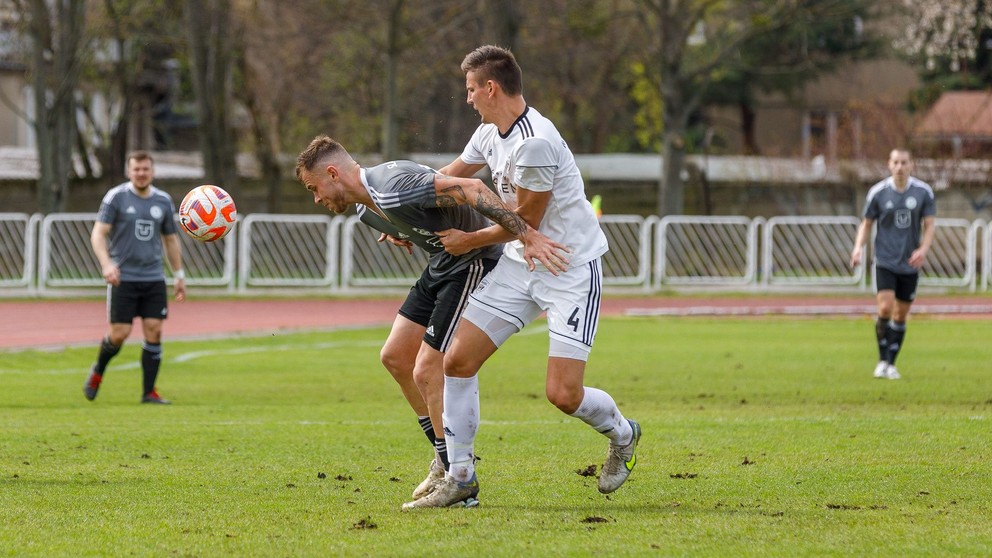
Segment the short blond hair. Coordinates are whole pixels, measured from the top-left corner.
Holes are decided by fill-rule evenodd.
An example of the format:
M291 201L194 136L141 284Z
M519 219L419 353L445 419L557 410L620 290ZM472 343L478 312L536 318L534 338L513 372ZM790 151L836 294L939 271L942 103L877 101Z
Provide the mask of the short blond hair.
M304 151L299 154L297 161L295 172L297 179L302 181L302 172L313 172L320 161L331 158L340 158L343 156L348 156L348 152L340 143L328 136L322 134L315 137Z

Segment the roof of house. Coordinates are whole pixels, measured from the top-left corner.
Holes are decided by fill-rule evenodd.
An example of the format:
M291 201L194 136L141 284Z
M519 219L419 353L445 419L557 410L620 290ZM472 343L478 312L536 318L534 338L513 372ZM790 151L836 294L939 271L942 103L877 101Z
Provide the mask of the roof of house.
M920 138L948 138L957 137L967 139L992 139L992 91L953 91L943 93L916 128L915 135Z

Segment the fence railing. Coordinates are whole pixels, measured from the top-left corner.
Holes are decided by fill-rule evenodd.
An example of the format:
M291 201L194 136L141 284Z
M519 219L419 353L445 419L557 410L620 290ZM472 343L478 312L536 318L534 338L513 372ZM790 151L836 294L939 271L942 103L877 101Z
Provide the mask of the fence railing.
M606 288L633 288L648 292L677 286L722 287L762 290L826 287L857 290L869 289L874 280L872 266L849 267L849 255L860 219L852 217L819 216L770 218L673 216L663 218L608 214L600 222L612 248L602 260ZM272 288L302 288L345 293L409 287L427 264L427 255L418 249L411 255L404 250L377 242L378 234L360 223L356 216L248 214L234 232L218 242L204 244L180 233L188 285L221 288L246 294ZM89 240L96 213L67 213L44 216L0 212L0 293L53 295L74 288L104 287L104 282ZM987 291L992 274L992 225L982 220L938 219L934 242L921 273L921 286Z

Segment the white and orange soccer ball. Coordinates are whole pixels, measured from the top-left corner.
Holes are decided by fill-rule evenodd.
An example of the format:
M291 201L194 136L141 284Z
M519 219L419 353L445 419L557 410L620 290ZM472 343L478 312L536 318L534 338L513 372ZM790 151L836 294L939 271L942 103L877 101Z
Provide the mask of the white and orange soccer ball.
M179 207L179 218L182 228L195 239L202 242L211 242L221 239L233 229L237 221L237 211L233 198L223 189L214 185L202 185L194 188L185 196Z

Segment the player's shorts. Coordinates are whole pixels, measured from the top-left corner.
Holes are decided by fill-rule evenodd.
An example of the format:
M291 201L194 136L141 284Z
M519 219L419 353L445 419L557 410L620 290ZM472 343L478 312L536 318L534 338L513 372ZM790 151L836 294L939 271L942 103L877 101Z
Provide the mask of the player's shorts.
M513 325L518 331L546 311L550 342L549 354L585 360L592 346L598 326L601 301L602 271L599 258L555 276L545 271L530 272L523 263L504 258L482 282L472 295L469 308L464 317L488 333L492 327L485 315L496 317ZM489 335L497 347L505 341L505 337ZM566 345L578 351L563 349L561 345Z
M469 296L482 280L496 265L498 260L490 259L478 259L462 270L439 279L432 279L428 267L411 289L398 314L426 328L424 343L441 352L445 352L452 340L457 322L468 303Z
M903 302L914 302L919 278L919 273L902 274L896 273L887 269L876 266L876 291L890 290L894 291L896 299Z
M108 286L108 314L110 323L132 323L135 317L159 319L167 319L167 290L165 281L121 281L118 286Z

